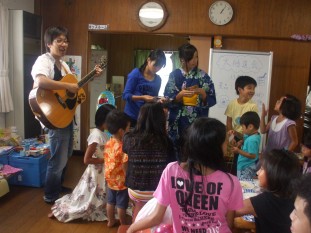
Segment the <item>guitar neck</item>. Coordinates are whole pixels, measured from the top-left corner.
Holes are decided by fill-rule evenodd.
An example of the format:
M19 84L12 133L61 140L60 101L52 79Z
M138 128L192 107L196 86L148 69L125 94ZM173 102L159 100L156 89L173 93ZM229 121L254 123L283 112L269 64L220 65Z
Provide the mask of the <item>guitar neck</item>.
M78 82L79 89L80 88L82 87L89 82L94 76L96 74L96 70L94 69L82 79Z

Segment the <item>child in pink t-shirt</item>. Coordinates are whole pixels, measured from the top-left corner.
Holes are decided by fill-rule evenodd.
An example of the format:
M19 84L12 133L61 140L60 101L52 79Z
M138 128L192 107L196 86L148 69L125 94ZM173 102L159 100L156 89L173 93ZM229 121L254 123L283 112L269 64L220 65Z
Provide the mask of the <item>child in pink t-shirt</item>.
M203 117L195 120L193 124L187 129L187 136L183 150L183 155L186 161L179 164L176 162L170 163L163 172L158 186L153 196L157 199L157 205L153 213L145 218L131 225L126 233L131 233L158 225L161 223L163 217L167 207L170 206L172 210L173 230L175 233L202 232L218 232L227 233L231 232L235 211L243 206L242 190L239 182L237 178L223 171L224 165L223 155L227 147L225 139L226 137L226 129L224 124L217 120L211 118Z

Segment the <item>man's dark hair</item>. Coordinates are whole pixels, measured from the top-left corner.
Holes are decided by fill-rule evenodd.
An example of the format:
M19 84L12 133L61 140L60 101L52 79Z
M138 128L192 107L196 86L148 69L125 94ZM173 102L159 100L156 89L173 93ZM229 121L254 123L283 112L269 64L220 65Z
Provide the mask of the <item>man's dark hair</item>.
M65 36L68 41L68 32L67 28L59 26L53 26L46 29L44 35L44 39L45 47L47 52L50 52L48 45L53 43L53 42L58 36L63 35Z

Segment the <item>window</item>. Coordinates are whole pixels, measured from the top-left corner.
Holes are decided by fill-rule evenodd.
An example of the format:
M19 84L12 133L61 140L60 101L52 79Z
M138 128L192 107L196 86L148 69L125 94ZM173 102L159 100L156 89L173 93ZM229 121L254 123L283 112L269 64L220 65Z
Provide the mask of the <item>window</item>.
M166 60L166 66L164 67L158 72L157 73L161 78L162 80L160 89L158 95L160 96L164 96L164 90L166 85L168 81L169 75L173 70L173 65L171 57L172 53L173 52L165 52Z

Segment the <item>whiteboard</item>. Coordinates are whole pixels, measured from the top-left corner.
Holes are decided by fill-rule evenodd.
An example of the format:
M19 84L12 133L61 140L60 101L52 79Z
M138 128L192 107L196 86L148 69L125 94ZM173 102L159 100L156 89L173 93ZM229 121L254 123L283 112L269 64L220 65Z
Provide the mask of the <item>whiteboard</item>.
M238 98L235 88L235 80L240 76L249 76L255 79L257 83L257 86L255 90L255 96L251 99L257 103L259 114L261 117L262 103L265 103L265 107L269 106L269 102L271 81L273 52L259 52L239 51L210 49L209 69L208 73L214 82L217 104L209 109L209 117L216 118L226 124L226 117L224 114L227 107L230 101Z

